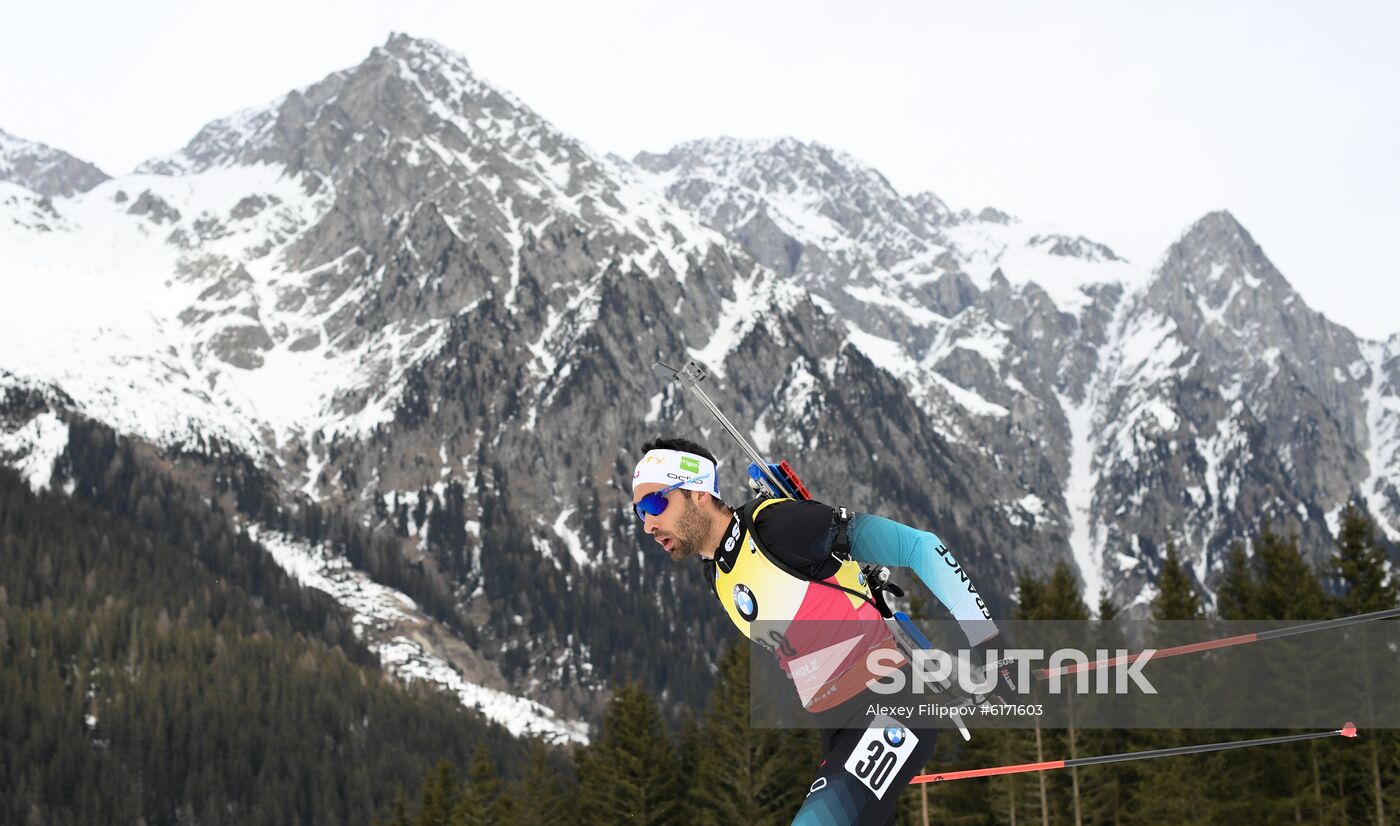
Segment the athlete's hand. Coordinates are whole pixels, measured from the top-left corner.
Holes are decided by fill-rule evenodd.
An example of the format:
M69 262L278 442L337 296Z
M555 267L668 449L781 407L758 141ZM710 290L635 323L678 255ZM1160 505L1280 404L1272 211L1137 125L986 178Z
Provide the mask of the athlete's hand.
M978 682L984 682L988 679L995 680L990 688L974 698L978 705L984 702L1011 703L1018 702L1021 698L1017 683L1017 660L1006 657L1000 657L989 660L988 652L1002 653L998 646L1006 644L999 636L983 642L971 648L971 663L974 677L981 677Z

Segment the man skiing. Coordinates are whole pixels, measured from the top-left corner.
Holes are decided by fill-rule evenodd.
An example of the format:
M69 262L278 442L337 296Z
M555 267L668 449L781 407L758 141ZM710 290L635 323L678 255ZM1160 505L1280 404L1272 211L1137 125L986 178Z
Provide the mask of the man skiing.
M971 647L980 648L998 634L996 626L966 571L935 535L871 514L856 514L812 500L758 499L734 510L721 500L715 456L704 447L681 437L648 441L634 470L632 503L646 531L674 561L701 557L709 583L731 620L751 640L774 653L797 690L804 709L821 716L823 761L795 824L893 824L898 794L932 754L936 731L910 728L905 720L867 714L869 704L890 699L869 688L890 670L871 669L871 662L904 664L883 618L889 615L859 565L909 566L958 621Z

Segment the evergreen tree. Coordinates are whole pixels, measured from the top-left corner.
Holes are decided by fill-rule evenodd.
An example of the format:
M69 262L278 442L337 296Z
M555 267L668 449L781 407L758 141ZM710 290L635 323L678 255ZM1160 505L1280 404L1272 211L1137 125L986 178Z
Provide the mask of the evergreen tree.
M182 487L136 468L130 455L113 452L98 473L109 487L129 486L121 497L84 481L71 497L50 492L37 497L11 469L0 468L0 754L0 823L23 822L33 814L48 823L173 823L179 818L207 824L360 823L392 810L396 790L420 780L438 756L465 760L469 745L484 741L498 754L521 753L504 729L487 725L442 691L386 681L380 669L358 663L368 653L334 626L341 614L321 598L290 583L261 548L228 524L227 517ZM101 432L74 427L72 445L108 438Z
M517 795L516 822L524 826L539 824L551 826L568 822L570 818L569 798L564 780L550 763L547 749L543 742L537 739L532 742L529 753L528 766Z
M1016 587L1016 600L1017 606L1013 617L1018 620L1031 620L1040 618L1039 614L1043 593L1045 589L1045 582L1036 577L1030 570L1024 568L1018 573Z
M456 826L455 819L462 796L461 784L454 766L448 761L444 759L439 761L434 769L425 780L422 790L420 812L416 826Z
M1249 558L1244 544L1236 540L1231 543L1226 554L1220 587L1217 591L1217 612L1220 618L1226 620L1242 620L1252 618L1256 615L1257 589L1251 569Z
M510 798L501 796L501 786L492 756L484 743L478 743L468 770L467 780L460 799L455 806L453 822L456 826L487 826L508 822L514 814Z
M407 813L406 800L401 788L396 795L394 800L393 813L392 818L389 822L389 826L413 826Z
M610 824L626 821L643 825L675 822L680 808L681 793L677 754L654 699L637 683L627 682L617 689L605 715L602 735L596 743L579 751L578 773L579 781L578 809L581 822L591 824Z
M1062 623L1055 636L1066 645L1081 645L1089 614L1074 572L1066 561L1059 560L1040 590L1039 602L1035 609L1037 619ZM1040 796L1045 802L1046 814L1053 819L1069 818L1076 822L1082 821L1081 774L1077 768L1071 768L1068 772L1041 774L1036 779ZM1038 737L1037 760L1051 754L1079 754L1081 733L1072 717L1066 730L1062 731L1040 728L1034 733ZM1072 703L1072 698L1066 696L1064 702ZM1084 623L1070 627L1069 622Z
M1323 798L1315 744L1306 744L1301 747L1281 747L1229 756L1215 755L1191 761L1223 782L1209 790L1210 809L1215 819L1241 823L1272 823L1285 819L1322 818L1332 805ZM1242 545L1233 542L1227 555L1225 572L1218 595L1218 612L1223 619L1290 620L1322 619L1327 615L1328 601L1318 577L1301 552L1296 535L1282 536L1265 520L1253 544L1253 556L1246 557ZM1243 738L1262 734L1236 731L1231 735ZM1298 675L1279 674L1278 679L1298 679Z
M1350 501L1342 512L1336 551L1329 566L1332 573L1340 580L1343 592L1338 605L1342 615L1353 615L1394 608L1400 600L1396 582L1386 571L1387 552L1375 542L1375 526L1369 516Z
M1072 570L1066 561L1059 560L1040 592L1037 614L1033 619L1068 621L1083 621L1089 618L1087 607L1084 603L1078 582Z
M1208 791L1209 778L1202 776L1202 758L1192 756L1149 760L1135 767L1137 780L1133 803L1136 815L1147 823L1213 823L1212 814L1199 803ZM1199 619L1202 615L1202 605L1182 564L1174 541L1167 541L1167 552L1158 580L1158 592L1151 604L1152 617L1156 623ZM1181 730L1163 730L1143 733L1135 738L1135 748L1145 749L1171 748L1187 744L1191 739Z
M1130 764L1108 764L1081 773L1083 784L1081 809L1083 824L1109 824L1116 826L1127 821L1129 800L1136 769ZM1105 586L1100 592L1097 611L1097 644L1109 651L1125 647L1125 641L1116 621L1120 612ZM1128 732L1120 729L1100 729L1082 730L1080 742L1085 755L1123 753L1132 749Z
M1255 543L1253 560L1256 576L1255 609L1259 619L1288 620L1308 620L1325 618L1327 614L1327 599L1316 574L1300 552L1297 535L1284 536L1275 532L1266 520Z
M681 794L681 803L679 809L680 819L685 822L695 822L700 813L706 806L706 802L699 793L694 781L699 776L701 755L705 750L704 735L699 721L693 711L688 708L683 711L678 733L678 757L679 771L684 787Z
M1330 562L1330 569L1339 581L1342 593L1336 604L1341 615L1356 615L1395 607L1398 600L1396 583L1386 570L1386 552L1375 542L1375 527L1368 515L1350 501L1342 512L1336 552ZM1400 738L1392 731L1373 731L1361 752L1342 756L1349 765L1343 783L1343 795L1356 801L1365 800L1369 804L1363 807L1352 804L1350 814L1352 818L1369 817L1373 822L1383 823L1395 808L1387 806L1387 785L1394 785L1394 774L1386 776L1384 755L1400 752ZM1362 660L1368 678L1367 691L1377 690L1369 681L1370 661Z
M1097 609L1097 615L1099 620L1106 623L1116 620L1119 614L1119 608L1113 600L1106 586L1101 589L1098 600Z
M741 640L727 649L720 662L720 672L701 731L701 747L696 764L697 770L688 800L692 822L706 824L784 824L790 822L801 802L820 761L817 754L800 747L800 742L788 731L750 728L750 643Z
M1200 619L1203 615L1202 604L1193 586L1189 575L1181 561L1175 542L1169 540L1163 566L1158 578L1158 593L1152 601L1152 617L1159 621Z

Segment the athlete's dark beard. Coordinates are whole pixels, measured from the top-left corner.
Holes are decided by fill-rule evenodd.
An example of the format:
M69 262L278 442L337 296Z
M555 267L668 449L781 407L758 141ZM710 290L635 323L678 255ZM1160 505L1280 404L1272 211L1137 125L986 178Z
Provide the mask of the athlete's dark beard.
M682 513L677 521L674 536L675 541L668 554L675 561L680 561L700 554L708 538L710 522L684 491L681 496L684 501Z

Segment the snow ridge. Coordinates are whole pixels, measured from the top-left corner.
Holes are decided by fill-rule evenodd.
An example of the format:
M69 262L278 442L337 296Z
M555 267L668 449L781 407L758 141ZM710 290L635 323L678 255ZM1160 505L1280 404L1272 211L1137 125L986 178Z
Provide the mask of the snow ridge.
M430 636L420 630L435 623L420 612L413 600L401 592L378 583L344 559L321 546L314 546L286 535L251 525L248 534L261 543L284 569L305 586L326 592L351 611L356 635L378 654L384 667L406 681L422 680L438 685L457 696L465 706L479 710L486 718L503 725L516 736L540 736L554 742L588 743L587 723L560 718L553 710L534 701L468 681L448 660L432 651Z

